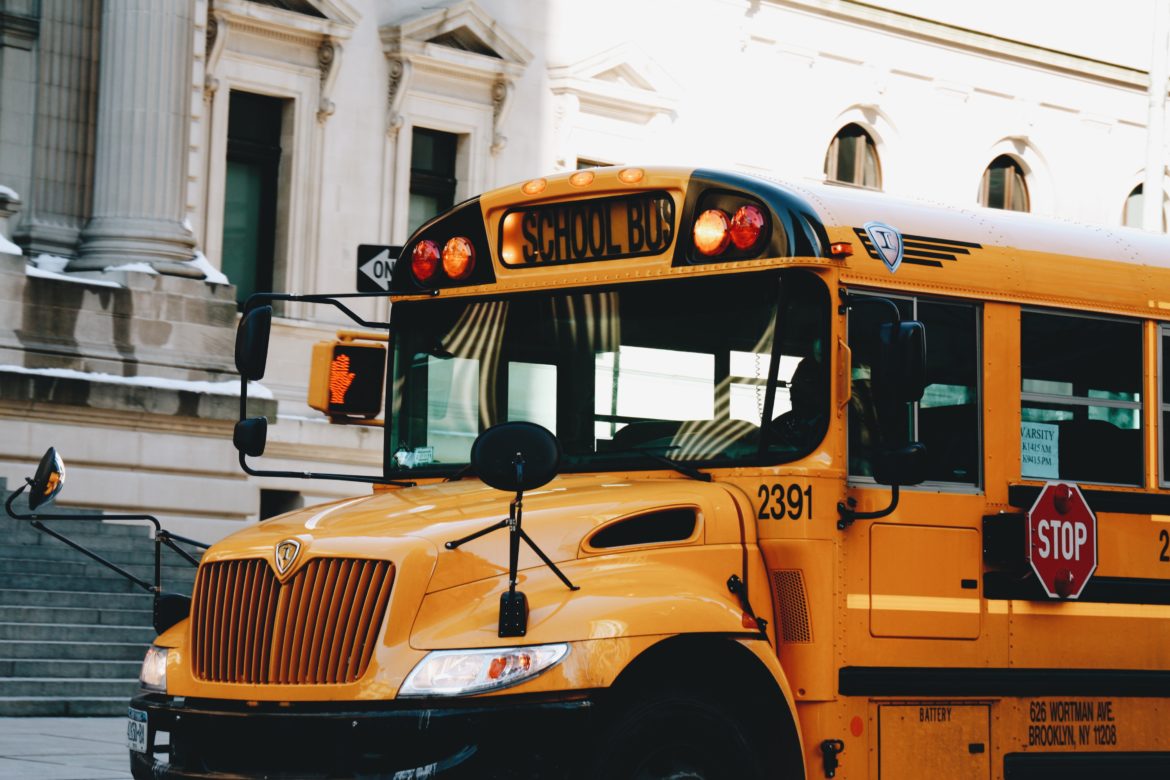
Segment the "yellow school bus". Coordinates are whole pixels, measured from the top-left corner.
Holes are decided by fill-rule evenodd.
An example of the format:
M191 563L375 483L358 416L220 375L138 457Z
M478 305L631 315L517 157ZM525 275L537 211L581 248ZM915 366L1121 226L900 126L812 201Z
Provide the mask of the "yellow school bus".
M715 170L612 167L534 179L477 196L424 224L400 250L389 281L390 323L367 322L350 296L267 295L249 302L236 347L243 380L262 378L272 300L298 298L351 313L358 328L314 350L313 403L338 424L382 425L385 469L364 495L267 519L212 546L201 560L189 613L154 640L132 708L134 777L533 777L1024 778L1170 775L1170 384L1162 365L1170 346L1170 238L991 211L928 206L847 187L794 184ZM262 467L266 421L245 414L234 441L250 474L270 474Z

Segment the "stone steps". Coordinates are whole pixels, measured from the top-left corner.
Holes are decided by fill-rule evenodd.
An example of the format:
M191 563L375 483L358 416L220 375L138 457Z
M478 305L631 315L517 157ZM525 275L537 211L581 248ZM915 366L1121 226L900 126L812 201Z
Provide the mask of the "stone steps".
M32 640L61 641L84 634L85 640L93 642L136 643L149 644L156 634L150 624L133 626L120 625L114 626L24 622L0 623L0 640Z
M16 639L14 640L0 640L0 657L10 659L33 660L65 660L69 661L86 660L105 661L109 660L132 661L140 666L149 642L128 642L124 643L102 642L93 642L77 640L38 640ZM4 679L0 678L0 693Z
M0 716L91 716L124 715L135 689L142 659L155 634L152 624L152 596L116 573L24 522L0 517ZM106 523L91 509L92 519L45 521L46 525L148 582L153 582L153 545L150 526ZM189 596L196 570L171 550L163 550L163 589ZM0 502L8 498L0 479ZM71 511L48 506L43 512ZM15 502L20 512L23 499Z
M129 696L101 697L71 697L65 698L48 696L31 697L0 696L0 716L7 717L79 717L126 716L129 705Z
M93 549L105 558L120 565L130 564L153 565L153 544L152 540L117 537L106 539L96 536L88 536L84 540L74 535L65 534L73 540ZM20 558L68 562L87 560L83 555L52 537L42 534L38 540L26 543L14 544L7 540L0 545L0 558ZM189 563L168 548L163 548L162 564L189 567ZM192 555L198 559L199 550L192 549Z
M59 624L81 624L115 626L136 626L149 625L152 619L152 610L42 606L0 606L0 623L31 623L35 622Z
M137 688L137 681L133 679L101 679L54 677L14 677L5 679L5 695L14 698L43 697L66 698L105 698L123 696L128 700Z
M0 678L68 678L132 680L140 673L140 660L83 660L0 658Z
M65 577L78 577L87 578L104 577L108 574L115 576L119 575L101 564L76 552L74 557L82 559L70 561L33 558L0 558L0 580L19 580L20 575L31 574L59 575ZM164 564L161 568L162 582L169 586L173 582L181 582L189 589L194 580L195 568L188 563L180 564ZM119 565L122 569L147 582L153 582L154 572L153 560L147 564L133 564Z
M126 593L120 593L13 588L0 589L0 606L31 606L126 609L151 611L152 607L152 597L147 593L139 589Z

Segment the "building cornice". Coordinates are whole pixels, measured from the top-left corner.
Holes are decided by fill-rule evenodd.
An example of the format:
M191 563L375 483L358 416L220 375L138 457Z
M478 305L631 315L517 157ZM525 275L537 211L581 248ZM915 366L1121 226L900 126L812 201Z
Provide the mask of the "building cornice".
M771 6L802 11L949 47L1009 60L1066 74L1145 91L1149 82L1148 72L1140 69L1116 64L998 36L875 6L855 0L762 0Z

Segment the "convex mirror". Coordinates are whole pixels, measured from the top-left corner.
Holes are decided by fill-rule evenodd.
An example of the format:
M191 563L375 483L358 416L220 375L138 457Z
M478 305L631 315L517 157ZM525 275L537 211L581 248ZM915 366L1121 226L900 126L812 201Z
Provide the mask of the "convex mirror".
M269 305L263 305L248 310L244 315L237 329L235 351L235 364L240 375L250 381L258 381L263 377L266 365L273 308Z
M926 358L926 343L925 326L919 321L882 323L879 331L880 357L874 378L880 392L888 395L891 401L901 403L915 402L921 399L925 388Z
M62 460L54 448L50 447L44 454L39 464L31 483L28 501L30 509L35 509L39 506L52 500L60 491L63 487L65 478L65 468Z
M562 456L561 446L554 434L536 423L516 421L501 423L487 429L477 437L471 448L470 461L475 473L485 484L498 489L513 492L535 489L549 482L557 474Z
M258 457L262 455L265 448L268 422L266 417L254 417L238 421L234 427L233 436L233 444L237 450L250 457Z

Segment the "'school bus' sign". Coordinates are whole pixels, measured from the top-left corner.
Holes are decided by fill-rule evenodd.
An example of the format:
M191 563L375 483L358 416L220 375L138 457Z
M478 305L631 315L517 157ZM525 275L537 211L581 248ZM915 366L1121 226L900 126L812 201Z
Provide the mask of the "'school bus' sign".
M617 259L662 253L671 246L675 232L675 204L669 193L658 191L615 197L543 204L511 210L504 217L501 224L500 255L505 266L518 267Z

